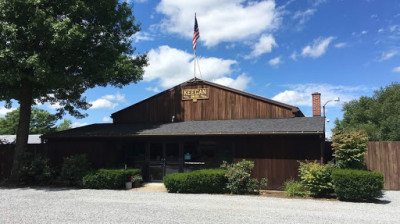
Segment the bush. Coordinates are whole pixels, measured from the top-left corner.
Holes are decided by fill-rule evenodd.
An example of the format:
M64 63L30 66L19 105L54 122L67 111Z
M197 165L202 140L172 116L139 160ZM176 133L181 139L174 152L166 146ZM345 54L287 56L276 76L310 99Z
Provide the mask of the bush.
M332 173L332 178L334 185L334 190L339 200L352 201L357 201L370 200L380 196L381 192L383 188L384 180L382 173L378 171L373 171L375 172L361 170L339 169L335 169Z
M336 161L336 167L342 169L365 169L364 158L367 149L368 137L365 133L358 131L345 131L334 135L332 138L333 155Z
M258 180L254 178L251 178L251 173L254 167L254 162L250 161L242 160L243 161L232 164L229 164L225 162L220 166L227 169L226 176L228 181L227 185L227 189L233 194L253 194L260 190L262 184L259 185ZM267 180L264 177L262 181L266 188Z
M308 197L310 194L306 187L300 182L292 179L289 180L284 183L285 196L294 197L296 196L301 197Z
M76 155L65 158L61 170L60 177L61 181L65 183L70 186L78 186L78 187L82 186L82 178L88 173L90 168L86 155Z
M165 176L163 180L165 186L170 193L224 193L227 180L225 176L226 171L221 169L204 169L202 170L198 170L188 173L176 173Z
M329 164L325 165L321 165L316 162L308 163L310 162L304 163L301 162L299 168L299 173L301 182L308 190L312 196L319 197L327 196L328 194L333 193L333 186L331 178L331 174L333 166Z
M141 173L140 169L101 169L86 175L83 177L82 182L84 188L97 189L121 189L125 187L125 182L129 182L131 177Z
M21 161L21 165L19 171L19 177L21 182L25 184L43 184L47 183L51 180L53 172L49 165L49 160L37 154L35 155L29 153L25 153L22 157Z

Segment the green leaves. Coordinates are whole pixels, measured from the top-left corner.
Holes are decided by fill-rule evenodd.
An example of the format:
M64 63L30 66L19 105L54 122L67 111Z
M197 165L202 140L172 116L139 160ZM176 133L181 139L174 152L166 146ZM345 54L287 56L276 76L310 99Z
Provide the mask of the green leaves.
M308 190L312 196L316 196L318 197L327 195L333 192L333 186L331 178L331 174L333 166L328 164L326 165L321 165L315 162L307 163L300 162L299 170L301 182Z
M20 95L21 81L26 79L33 88L33 99L49 102L62 102L58 112L59 116L67 112L76 117L83 117L79 109L87 109L88 105L85 99L80 96L89 88L111 85L119 87L141 80L143 73L143 67L147 65L147 55L136 55L132 57L134 50L130 37L141 29L139 24L135 24L135 18L129 5L122 1L87 1L79 0L63 1L41 0L10 1L0 0L0 87L0 101L20 100L22 96Z
M336 160L336 167L340 168L363 169L365 167L364 160L364 156L367 149L368 140L368 136L364 132L358 131L343 131L345 132L338 133L333 136L332 139L333 154Z
M360 99L351 101L343 106L344 115L342 121L335 121L336 127L335 125L334 133L340 132L344 130L361 130L365 131L371 141L400 141L400 84L396 83L392 83L390 86L383 87L379 90L375 91L373 97L360 97Z

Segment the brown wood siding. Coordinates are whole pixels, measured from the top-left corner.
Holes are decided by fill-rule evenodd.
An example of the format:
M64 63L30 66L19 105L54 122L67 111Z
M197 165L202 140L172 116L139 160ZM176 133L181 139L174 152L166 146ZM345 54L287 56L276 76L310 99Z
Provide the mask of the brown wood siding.
M115 113L113 117L115 123L155 122L171 122L172 116L175 116L175 121L208 120L250 119L261 118L281 118L294 117L292 109L259 100L254 98L204 84L191 86L189 88L209 88L210 92L209 99L199 100L196 103L189 100L182 101L181 96L181 88L179 87L143 101L124 110Z
M313 136L269 136L259 137L255 136L249 137L237 137L235 140L231 139L236 143L234 161L237 162L244 159L247 160L254 161L255 165L252 176L260 180L262 178L268 178L268 184L267 188L272 189L279 189L287 179L299 179L298 172L299 162L307 160L310 161L319 161L320 157L320 148L321 136L315 135Z
M385 179L384 186L384 190L400 190L400 141L394 141L390 142L368 142L368 149L367 153L365 157L365 161L368 169L371 170L377 170L383 173Z

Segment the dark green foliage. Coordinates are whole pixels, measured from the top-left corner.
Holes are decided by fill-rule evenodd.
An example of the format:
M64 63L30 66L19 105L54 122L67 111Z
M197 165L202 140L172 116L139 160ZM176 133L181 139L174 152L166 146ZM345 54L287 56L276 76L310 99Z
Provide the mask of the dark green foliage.
M333 186L331 178L331 173L333 169L333 165L328 164L326 165L321 165L316 162L312 162L302 163L301 161L299 168L299 173L301 182L306 188L310 192L311 196L319 197L323 197L328 195L333 192Z
M86 157L86 155L76 155L65 158L61 169L60 176L60 180L67 185L72 186L78 186L78 187L82 186L82 178L88 173L90 168L89 163Z
M21 168L19 171L20 182L24 184L45 184L50 182L52 177L53 172L50 166L49 167L49 162L47 158L42 157L42 156L37 154L35 155L26 152L21 160L22 161Z
M47 103L58 106L56 116L59 118L67 112L72 116L79 118L87 116L81 112L91 106L87 101L83 94L86 90L99 86L104 87L109 85L120 88L131 83L135 83L142 79L144 71L143 67L147 65L147 56L143 54L136 54L132 36L140 30L140 24L136 22L132 12L132 5L125 1L112 0L106 1L94 1L72 0L65 1L45 0L0 0L0 101L5 101L7 109L11 107L12 102L18 102L20 106L19 121L17 133L20 140L16 142L15 157L12 169L11 181L18 179L17 174L21 164L18 160L27 148L27 137L29 133L30 113L32 105Z
M204 169L202 170L198 170L188 173L176 173L168 175L164 177L163 181L169 193L225 193L225 187L227 182L227 178L225 177L226 171L221 169Z
M379 90L375 91L372 97L363 96L358 100L354 100L344 104L343 109L344 112L342 121L336 120L335 123L336 125L333 131L335 133L347 130L362 130L366 132L370 141L400 141L400 84L396 83L392 83L391 85L384 87Z
M226 176L228 180L227 189L233 194L253 194L259 192L260 188L259 184L257 179L251 177L251 173L254 167L254 162L250 161L242 160L243 161L232 164L229 164L225 162L220 167L227 169ZM267 179L265 179L264 183L267 184Z
M55 131L56 127L55 124L57 120L56 116L51 114L45 110L33 107L32 109L30 123L29 134L44 134L49 133ZM0 134L14 135L17 133L17 129L19 121L19 107L17 109L7 113L4 118L0 118Z
M332 178L334 185L334 190L339 200L350 201L356 201L371 200L381 195L384 183L384 178L382 173L378 171L353 170L349 169L335 169L332 173Z
M284 183L284 187L285 195L291 197L307 197L311 194L310 193L308 190L301 182L290 179Z
M364 158L366 151L367 151L368 137L363 131L343 131L335 134L332 138L333 156L335 157L336 167L342 169L365 169Z
M82 182L84 188L95 189L122 189L125 187L125 183L130 181L131 176L134 176L141 173L141 169L100 169L83 177Z

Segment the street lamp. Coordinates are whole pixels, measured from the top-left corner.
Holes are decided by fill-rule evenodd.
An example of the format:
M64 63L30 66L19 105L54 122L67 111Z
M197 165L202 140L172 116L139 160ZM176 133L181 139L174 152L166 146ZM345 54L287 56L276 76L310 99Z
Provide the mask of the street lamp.
M325 112L325 106L330 102L336 101L336 102L340 101L340 99L338 96L337 98L330 100L326 101L324 105L323 106L323 110L324 124L324 135L325 133L325 123L326 119Z

